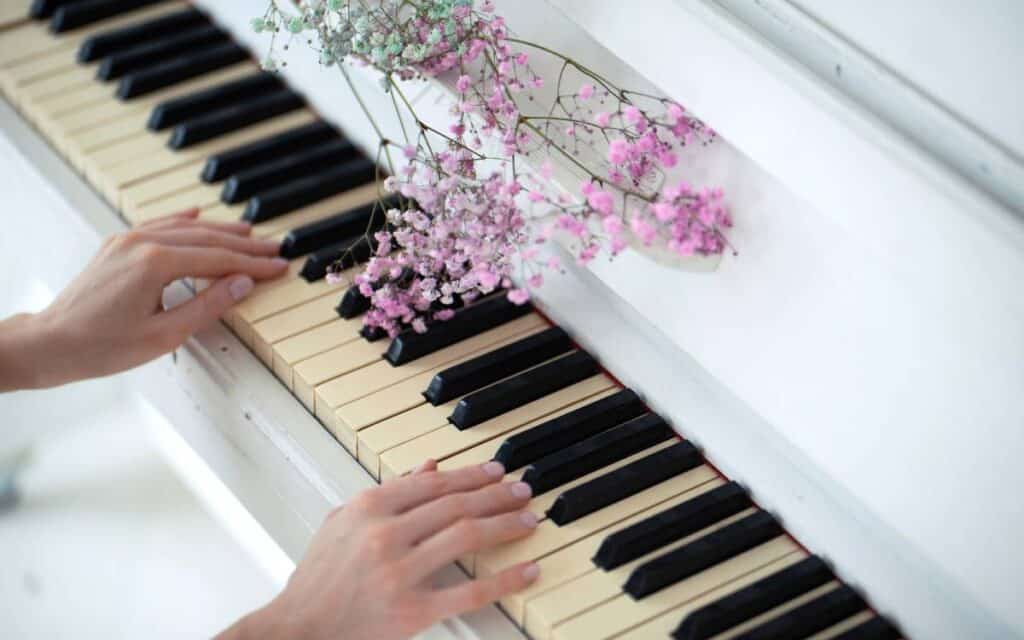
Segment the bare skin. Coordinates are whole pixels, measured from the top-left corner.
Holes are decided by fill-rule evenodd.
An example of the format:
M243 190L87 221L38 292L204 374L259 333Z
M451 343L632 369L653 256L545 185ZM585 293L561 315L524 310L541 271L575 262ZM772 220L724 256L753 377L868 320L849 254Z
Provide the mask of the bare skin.
M433 585L434 574L460 557L528 536L536 528L537 518L526 509L531 488L523 482L503 482L504 470L497 462L438 472L435 461L426 461L415 473L359 494L329 514L286 587L270 604L242 618L219 636L223 639L272 638L386 640L410 637L444 618L473 610L527 587L538 577L537 564L521 563L494 575L443 588ZM286 270L287 262L277 258L279 244L252 238L247 224L211 224L198 221L196 211L165 217L108 239L93 260L47 309L37 314L21 314L0 322L0 391L50 387L130 369L177 348L194 333L217 321L227 310L250 293L256 281L277 277ZM168 311L161 306L164 287L183 277L210 279L210 286L193 299Z

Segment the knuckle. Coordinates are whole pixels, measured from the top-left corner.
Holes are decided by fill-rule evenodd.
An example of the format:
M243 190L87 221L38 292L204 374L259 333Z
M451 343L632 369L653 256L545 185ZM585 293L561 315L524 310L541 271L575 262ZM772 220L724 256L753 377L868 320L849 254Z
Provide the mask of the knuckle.
M165 259L166 251L160 244L148 242L137 243L137 254L139 259L146 268L156 268Z
M372 527L367 531L366 538L366 545L368 553L375 557L380 558L389 555L396 546L397 531L393 525L387 524L380 524Z
M376 490L369 490L361 493L352 499L348 504L349 508L360 513L369 513L373 511L379 500L378 495Z

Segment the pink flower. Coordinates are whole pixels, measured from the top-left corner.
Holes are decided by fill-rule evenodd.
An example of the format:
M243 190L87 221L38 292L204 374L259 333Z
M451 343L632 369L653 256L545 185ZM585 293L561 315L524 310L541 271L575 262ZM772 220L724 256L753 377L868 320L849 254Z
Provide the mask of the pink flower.
M626 121L635 125L640 123L642 119L642 113L636 106L630 105L623 110L623 116Z
M509 301L516 305L522 305L529 301L530 295L526 289L520 288L516 288L508 291L507 297Z
M539 202L545 200L545 195L537 191L529 191L527 198L532 202Z
M675 219L677 217L678 213L676 209L671 203L665 202L658 202L651 206L655 215L658 220L664 222Z
M590 84L584 84L579 88L578 93L579 98L583 100L588 100L593 96L594 92L594 87Z
M524 66L528 63L528 54L521 52L516 55L515 60L517 65Z
M640 217L633 217L630 222L630 226L634 234L642 241L645 246L651 246L656 235L656 230L649 224Z
M608 127L610 120L610 114L606 112L600 112L595 115L595 122L598 126L603 127Z
M669 103L668 107L666 112L669 118L674 121L679 121L684 115L684 110L679 104L675 103Z
M535 274L528 279L528 283L530 287L534 288L538 288L542 286L544 280L542 274Z
M616 164L622 164L628 159L630 144L624 139L620 138L611 141L607 154L609 162Z
M459 93L461 94L466 92L470 86L471 81L469 75L461 75L458 79L456 83L456 87Z
M612 212L614 202L612 195L606 191L596 190L587 196L588 204L594 209L600 213L607 215Z
M613 236L619 235L623 229L623 223L619 217L609 215L602 220L602 226L606 232Z

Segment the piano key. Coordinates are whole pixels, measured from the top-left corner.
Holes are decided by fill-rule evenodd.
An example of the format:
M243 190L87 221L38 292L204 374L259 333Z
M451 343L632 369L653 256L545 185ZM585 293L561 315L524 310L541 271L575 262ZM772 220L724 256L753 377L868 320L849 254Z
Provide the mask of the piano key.
M50 18L57 8L66 5L86 1L84 0L33 0L30 6L29 13L30 17L37 19L43 19Z
M557 327L553 327L541 333L459 365L439 372L430 382L423 394L428 401L435 406L466 394L472 390L490 384L568 352L572 349L572 343L565 331Z
M292 228L324 219L333 215L338 211L369 203L379 196L379 189L376 182L371 182L343 193L265 222L253 224L253 234L259 237L264 237L281 234ZM212 214L215 209L237 207L242 205L226 205L222 204L208 210Z
M649 518L662 511L695 499L722 485L723 481L718 479L713 469L707 465L701 465L670 482L659 484L625 498L615 504L587 515L565 526L560 526L549 520L542 520L535 531L529 538L479 553L475 562L477 575L487 575L496 573L506 566L520 562L536 560L556 552L589 536L608 530L612 525L616 525L635 514L643 512ZM593 567L588 556L579 567L580 572L590 571ZM607 467L593 473L597 478L611 470ZM663 452L671 443L660 443L658 450ZM642 459L645 454L634 454L630 459ZM598 548L601 539L594 541L594 551Z
M26 9L28 8L28 3L20 0L9 0L0 4L0 30L7 29L18 25L27 22L31 17Z
M601 372L596 360L586 352L576 351L499 382L491 386L475 392L461 399L448 419L449 423L461 430L468 429L511 410Z
M301 363L318 355L344 347L352 346L363 350L374 347L360 338L357 331L353 332L350 324L339 318L290 338L278 342L273 345L274 358L273 371L291 391L294 387L293 376L294 368ZM353 363L354 369L377 361L382 350L378 349L373 353L365 355L355 354L346 359L345 363Z
M513 471L545 456L589 437L647 413L647 409L633 390L623 389L613 396L601 400L570 414L554 419L531 430L511 436L496 451L494 459L502 463L507 471Z
M686 535L710 523L749 508L753 505L746 491L734 482L730 482L687 503L666 511L606 538L593 558L594 564L602 569L611 570L642 555L661 547L682 535Z
M353 318L366 312L371 307L371 298L363 295L360 291L358 285L352 285L344 294L337 308L338 314L343 318Z
M655 414L648 414L598 434L539 460L527 467L521 479L531 485L534 495L539 495L585 474L607 465L615 460L662 441L674 437L674 433L664 420Z
M623 588L629 594L638 599L657 591L783 534L782 529L776 519L766 512L758 512L724 529L668 554L659 557L637 568L630 576Z
M810 556L800 562L733 593L729 596L690 613L680 624L672 635L677 640L705 640L745 622L835 579L833 573L818 556Z
M149 42L166 34L171 33L197 25L207 23L206 17L193 7L184 10L122 28L107 31L91 36L84 40L78 50L77 57L79 62L91 62L110 55L118 53L137 45Z
M903 637L901 632L887 620L881 617L871 617L871 618L858 624L852 628L834 636L834 640L898 640Z
M337 408L418 375L433 374L435 370L458 360L475 354L508 337L519 335L543 326L543 320L534 313L477 334L412 363L396 368L381 360L351 375L336 375L317 385L315 390L317 411L324 423L330 426L336 422L335 412ZM346 429L357 430L376 422L381 408L390 410L391 407L372 407L371 417L349 408L350 413L338 414L344 420ZM296 383L297 393L300 385L297 379ZM396 409L392 415L403 409Z
M173 129L168 145L172 149L182 149L238 130L245 127L301 108L304 104L303 99L291 90L284 89L275 93L259 97L246 98L244 103L181 123Z
M257 322L252 325L248 344L264 363L273 363L273 344L307 330L332 321L337 318L333 308L336 297L335 293L328 294L291 308ZM360 319L346 321L354 332L361 323Z
M791 638L803 638L825 629L865 609L867 604L852 588L842 585L749 631L736 638L744 640L785 640Z
M530 414L538 407L545 407L555 400L563 397L567 394L578 394L585 390L587 396L591 396L613 386L613 381L604 374L598 374L563 390L530 403L503 416L499 416L465 431L461 431L448 425L385 452L381 456L381 476L389 478L406 472L414 468L425 455L440 460L483 442L503 435L527 421L523 420L512 421L508 416Z
M573 489L563 492L554 502L547 515L552 521L561 526L657 484L681 474L703 463L699 451L688 442L680 442L668 448Z
M657 551L639 558L609 572L598 570L593 567L576 577L527 602L524 625L529 634L537 640L549 640L555 628L582 614L587 610L609 602L623 595L622 584L634 569L661 553L670 553L726 528L754 511L750 510L724 519L688 536L677 540Z
M457 311L454 317L444 322L442 331L429 331L421 334L408 329L393 340L385 356L386 360L395 366L403 365L441 349L472 335L530 313L534 310L529 303L522 305L515 305L503 295L496 295Z
M283 85L277 76L263 71L256 71L250 75L221 85L159 103L153 110L147 122L147 129L156 132L198 118L210 115L223 109L238 105L238 102L248 98L261 97L268 92L276 92L283 89Z
M184 56L180 56L157 65L134 71L122 77L116 91L116 96L122 100L130 100L209 72L241 62L249 57L245 49L236 44L230 43L209 45Z
M25 86L68 71L77 67L76 63L70 58L66 49L60 48L44 52L31 59L0 69L0 86L11 102L20 103L19 99L14 94Z
M640 600L635 600L626 596L618 597L601 608L613 614L619 606L628 611L622 626L631 627L626 631L613 636L618 640L644 640L655 637L662 638L671 636L679 621L693 611L724 597L776 572L802 560L806 556L802 550L796 550L722 585L718 586L695 597L691 597L690 584L685 581Z
M167 150L159 137L148 134L146 138L133 138L108 146L87 156L83 163L87 176L111 202L118 202L117 194L124 187L209 156L221 150L267 136L294 126L311 121L315 117L308 111L302 110L251 126L234 133L185 149L174 152ZM274 233L275 229L266 231L268 235ZM238 220L237 213L231 219Z
M285 153L293 153L301 149L319 145L327 141L339 138L337 131L324 121L316 121L237 148L227 150L210 157L202 169L201 178L204 182L217 182L223 180L236 173L250 169L265 162L274 160Z
M332 167L257 194L250 199L243 213L243 219L252 222L262 222L362 184L370 183L375 180L378 170L374 162L365 158L356 158L338 166Z
M301 149L294 153L234 174L225 181L221 198L224 203L236 203L247 199L260 191L280 186L290 181L307 175L324 167L348 161L358 156L358 151L349 141L339 138L326 140L323 144Z
M130 207L124 199L124 190L122 190L120 203L123 209L125 217L135 223L140 223L173 214L177 212L194 208L202 210L213 206L219 202L218 189L214 186L205 184L194 180L197 163L190 163L187 167L193 176L193 186L163 197L158 198L141 207Z
M627 594L620 592L591 609L563 619L555 625L551 638L558 640L606 640L660 615L669 615L676 620L687 610L701 602L710 593L727 594L747 584L750 575L763 576L766 571L776 571L802 558L804 554L795 543L785 537L778 537L769 542L706 570L644 599L635 600ZM599 576L610 576L597 571L590 580L595 583L609 584L608 580L600 581ZM578 586L581 590L589 587L581 582ZM667 632L657 637L667 637ZM582 599L591 598L587 593ZM723 636L716 636L716 640L721 640ZM621 584L621 579L613 581Z
M851 616L831 626L808 637L808 640L834 640L842 635L875 618L875 614L869 610L863 610L858 613Z
M52 16L49 27L51 32L57 34L79 28L121 14L128 13L136 9L159 3L164 0L87 0L82 2L67 4L57 7Z
M335 284L322 280L311 283L299 278L294 278L284 281L280 285L258 295L251 295L234 308L229 320L233 327L241 323L251 325L277 314L328 294L335 295L346 287L351 278L356 275L353 270L338 276L343 279Z
M325 278L329 267L340 261L342 266L346 266L364 263L373 255L373 249L371 243L363 236L358 236L318 250L309 255L300 274L303 279L311 282Z
M97 80L108 81L118 79L130 72L151 66L162 60L179 56L190 50L208 45L229 42L229 36L219 28L210 24L201 25L148 42L140 44L105 57L98 64L96 74Z
M44 78L21 87L15 98L17 104L30 113L43 107L47 103L58 102L57 107L62 109L67 107L66 103L61 103L60 99L75 94L79 94L91 96L98 95L109 100L111 91L109 87L95 82L92 76L91 69L77 66L62 69Z

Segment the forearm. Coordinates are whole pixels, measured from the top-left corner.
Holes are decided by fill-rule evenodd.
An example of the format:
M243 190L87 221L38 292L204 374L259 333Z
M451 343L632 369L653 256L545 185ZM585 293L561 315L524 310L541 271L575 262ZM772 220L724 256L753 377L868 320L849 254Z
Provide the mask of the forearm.
M19 314L4 320L0 320L0 392L24 389L40 388L51 384L47 379L44 364L49 358L48 353L53 345L47 345L40 316L28 314Z
M290 638L289 634L284 632L280 623L280 617L275 613L272 603L262 608L256 610L241 618L231 626L216 636L215 640L274 640L278 638Z

